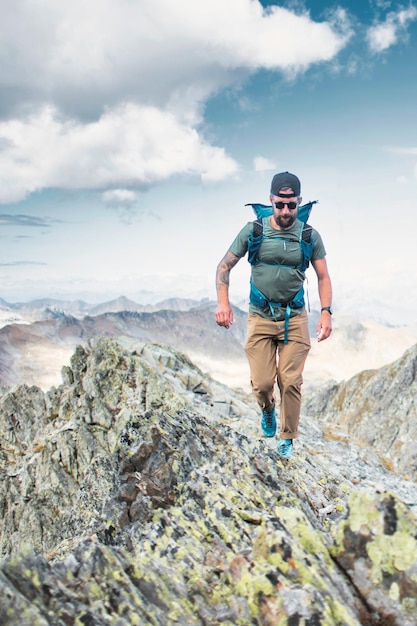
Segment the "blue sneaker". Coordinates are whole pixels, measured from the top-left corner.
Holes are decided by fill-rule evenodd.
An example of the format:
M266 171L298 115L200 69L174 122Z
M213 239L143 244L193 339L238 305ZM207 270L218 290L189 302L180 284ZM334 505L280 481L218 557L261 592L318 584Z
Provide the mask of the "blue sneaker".
M278 454L283 458L288 459L292 457L294 453L294 449L292 440L290 439L280 439L278 443Z
M263 434L267 437L274 437L276 433L276 429L277 427L276 422L276 418L275 407L270 408L272 409L266 410L262 410L262 418L261 423Z

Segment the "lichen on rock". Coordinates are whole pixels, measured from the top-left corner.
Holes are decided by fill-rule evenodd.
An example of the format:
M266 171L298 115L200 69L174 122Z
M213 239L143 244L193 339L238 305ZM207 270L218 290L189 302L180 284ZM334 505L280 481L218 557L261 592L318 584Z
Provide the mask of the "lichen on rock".
M1 514L0 623L25 625L137 624L170 625L338 625L375 624L410 625L415 623L417 558L415 534L416 515L391 492L368 494L332 473L324 463L301 448L290 463L280 460L270 442L262 440L250 420L258 420L257 411L249 398L225 388L194 367L188 358L162 345L151 344L129 351L114 340L101 338L76 350L60 387L44 394L37 388L19 387L0 397L0 510ZM228 405L227 412L217 410Z

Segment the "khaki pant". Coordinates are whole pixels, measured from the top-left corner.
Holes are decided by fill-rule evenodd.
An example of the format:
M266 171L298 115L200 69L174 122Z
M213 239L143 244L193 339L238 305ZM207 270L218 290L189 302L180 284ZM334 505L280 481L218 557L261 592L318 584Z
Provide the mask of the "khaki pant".
M307 313L304 312L289 319L288 343L284 345L284 321L274 322L255 314L249 314L245 350L249 362L252 390L261 409L270 409L274 404L274 386L276 380L280 393L280 438L292 439L298 437L298 432L301 404L301 387L303 380L302 374L306 358L311 347L308 325Z

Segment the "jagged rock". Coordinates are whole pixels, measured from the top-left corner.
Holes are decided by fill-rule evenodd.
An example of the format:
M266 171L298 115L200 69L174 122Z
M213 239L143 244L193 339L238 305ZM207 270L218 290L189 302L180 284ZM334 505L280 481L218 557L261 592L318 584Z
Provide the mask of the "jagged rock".
M37 387L19 387L0 398L0 511L1 515L0 624L10 625L108 625L229 625L326 624L330 625L383 624L410 626L416 623L417 572L416 515L394 492L370 490L366 483L356 487L321 455L312 456L309 442L317 443L317 425L303 418L303 436L296 457L288 463L279 460L272 442L259 439L257 410L249 398L215 383L181 354L160 345L147 345L132 353L113 340L99 339L77 349L64 375L64 384L44 394ZM329 448L346 444L333 441Z
M328 423L337 424L345 428L349 436L379 451L390 465L401 473L409 475L413 480L417 480L417 450L415 443L417 436L417 406L415 400L417 393L417 344L406 351L402 357L393 363L378 370L367 370L340 384L330 383L319 389L304 401L304 409L309 415Z

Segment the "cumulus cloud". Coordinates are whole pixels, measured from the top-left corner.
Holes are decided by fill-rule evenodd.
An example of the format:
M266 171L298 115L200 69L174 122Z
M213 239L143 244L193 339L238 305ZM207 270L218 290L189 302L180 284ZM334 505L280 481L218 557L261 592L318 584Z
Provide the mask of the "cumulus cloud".
M374 53L380 53L397 43L399 37L404 35L409 24L417 19L417 10L413 5L407 9L403 9L397 12L390 12L386 17L385 21L376 24L369 28L367 35L367 39L370 50Z
M263 171L272 170L276 169L276 165L275 162L267 158L261 156L257 156L256 158L255 156L253 163L255 172L256 171Z
M68 3L45 0L40 4L24 0L0 0L0 85L2 92L0 107L0 202L17 201L34 191L47 187L98 188L153 185L174 174L192 174L203 171L205 180L218 181L237 171L239 165L220 147L211 145L204 135L204 105L208 97L229 85L237 84L250 74L260 69L276 70L294 78L313 64L332 60L345 45L351 34L344 11L335 12L332 21L315 23L306 12L297 14L278 6L263 8L258 0L212 0L208 2L185 0L77 0Z
M57 187L67 189L101 189L122 184L146 188L174 174L198 174L204 170L206 181L220 180L236 171L237 165L221 148L212 146L205 142L195 129L180 123L173 114L150 107L128 104L102 115L99 120L89 123L83 123L65 119L54 109L47 107L23 119L0 122L0 136L7 140L7 146L0 153L0 200L4 202L15 202L21 200L30 193L45 188Z
M246 72L263 68L300 72L313 63L331 60L346 43L350 33L342 11L332 22L314 23L307 13L297 15L277 5L264 9L258 0L213 0L206 2L195 0L89 0L88 5L82 0L73 0L69 3L43 0L42 7L27 0L0 0L2 19L0 27L0 80L8 92L8 105L17 105L26 100L52 100L61 108L80 114L86 111L102 111L103 105L112 106L121 101L136 100L157 106L175 105L178 99L194 105L221 86L232 81L236 71Z
M120 206L129 207L133 206L137 201L137 195L135 192L125 189L115 189L104 192L102 195L103 202L107 205L111 207L115 206L118 207Z

